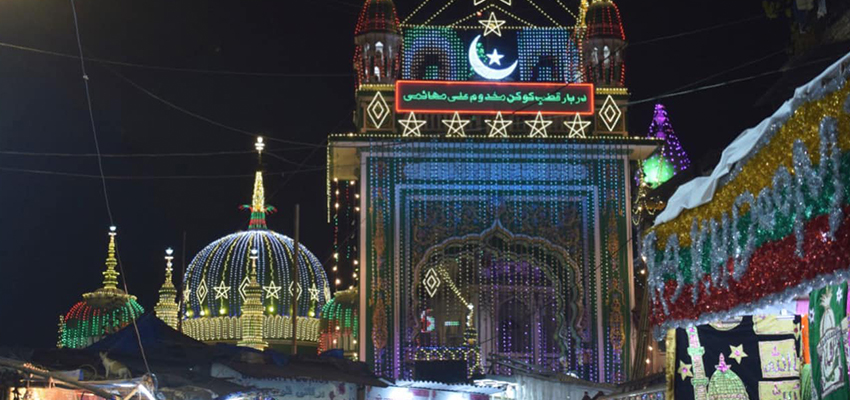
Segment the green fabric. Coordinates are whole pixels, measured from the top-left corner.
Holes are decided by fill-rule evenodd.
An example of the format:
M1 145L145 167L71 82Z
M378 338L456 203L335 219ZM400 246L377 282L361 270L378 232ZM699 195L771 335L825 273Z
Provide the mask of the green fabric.
M813 388L819 396L812 396L823 400L845 400L850 399L850 390L848 392L846 363L842 338L843 334L840 323L845 317L847 304L847 282L837 285L830 285L822 289L811 292L809 306L811 319L809 333Z

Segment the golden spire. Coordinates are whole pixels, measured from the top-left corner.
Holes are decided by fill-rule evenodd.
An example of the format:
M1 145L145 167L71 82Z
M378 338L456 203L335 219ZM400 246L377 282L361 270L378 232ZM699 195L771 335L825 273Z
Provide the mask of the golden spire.
M258 137L254 147L258 153L258 158L260 165L255 175L255 180L251 204L241 207L248 208L251 212L251 218L249 224L249 229L267 229L265 218L266 213L274 212L274 208L265 204L263 177L261 166L262 162L262 155L265 145L262 137Z
M178 305L176 301L177 291L172 282L172 272L173 250L169 247L166 251L165 261L166 259L165 280L159 291L160 298L154 309L155 315L164 322L174 329L178 329Z
M255 180L252 201L252 211L257 212L265 209L265 201L263 179L261 171L257 171L255 175Z
M104 277L103 284L105 289L117 289L119 272L115 268L118 263L116 257L116 252L115 237L117 234L115 226L110 226L108 250L108 254L105 262L106 270L102 273Z

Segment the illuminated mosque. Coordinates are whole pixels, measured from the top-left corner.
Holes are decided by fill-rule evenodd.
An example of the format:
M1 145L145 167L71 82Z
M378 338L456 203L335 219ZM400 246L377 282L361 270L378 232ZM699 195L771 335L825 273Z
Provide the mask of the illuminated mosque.
M354 131L329 135L327 181L328 219L335 231L330 280L319 260L307 248L268 228L265 216L276 210L265 203L262 169L256 171L248 229L225 236L201 249L187 267L180 286L173 285L171 251L166 253L166 275L154 313L167 324L193 338L208 343L227 343L259 349L288 347L293 341L321 352L337 348L351 358L365 361L379 376L391 379L435 380L439 370L470 378L486 373L511 375L518 362L536 371L564 374L594 382L621 383L630 375L640 351L631 316L636 304L632 211L636 174L649 155L663 154L671 168L688 167L663 108L657 108L650 135L630 135L626 120L629 93L626 87L625 34L617 6L611 0L582 0L571 9L560 0L527 0L533 7L516 7L515 0L422 1L401 21L391 0L366 0L355 27L353 68L356 72ZM143 313L135 298L117 288L112 230L103 289L86 295L60 322L60 346L85 347ZM255 147L262 156L261 139Z
M472 378L484 373L510 375L519 366L539 372L565 374L596 382L620 383L630 376L639 350L631 315L636 306L632 204L640 163L665 143L658 135L630 135L626 120L629 93L626 87L625 34L617 6L610 0L577 1L571 6L560 0L506 0L420 1L401 19L392 0L366 0L354 30L355 131L330 135L328 146L328 219L334 226L334 261L330 278L338 288L349 287L339 308L359 317L357 323L340 321L339 312L323 325L323 345L353 352L379 375L391 379L439 380L442 372Z

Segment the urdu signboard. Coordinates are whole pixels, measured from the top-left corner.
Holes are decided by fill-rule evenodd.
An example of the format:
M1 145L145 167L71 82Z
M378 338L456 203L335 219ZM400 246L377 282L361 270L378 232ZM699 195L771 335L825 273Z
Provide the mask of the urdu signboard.
M432 81L401 80L396 82L395 99L396 113L412 112L426 114L430 113L491 114L497 113L527 115L540 113L544 115L592 115L594 111L594 93L593 84L540 83L502 82Z

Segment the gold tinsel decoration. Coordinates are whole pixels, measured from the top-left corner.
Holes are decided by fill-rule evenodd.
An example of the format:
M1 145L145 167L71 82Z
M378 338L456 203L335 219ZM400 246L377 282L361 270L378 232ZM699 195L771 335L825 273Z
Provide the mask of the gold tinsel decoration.
M746 190L756 196L764 187L771 185L774 174L780 166L785 166L793 175L792 146L797 139L801 139L808 149L814 165L819 164L819 128L821 120L828 115L837 119L839 132L847 132L850 127L850 115L842 111L844 102L850 92L850 84L820 99L800 106L767 144L745 164L737 177L716 191L710 202L693 209L683 210L675 219L653 228L657 235L656 247L663 249L670 235L676 233L681 246L689 246L692 222L696 218L699 223L711 219L719 221L723 213L730 213L735 199ZM842 152L850 150L850 134L838 134L838 145ZM742 207L740 212L746 212L749 207Z

